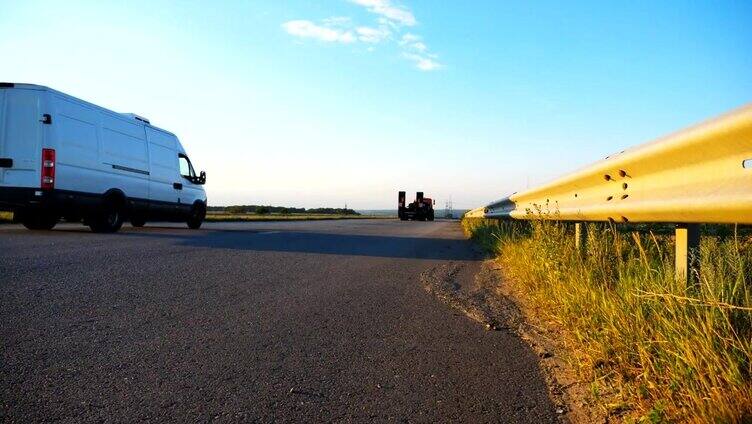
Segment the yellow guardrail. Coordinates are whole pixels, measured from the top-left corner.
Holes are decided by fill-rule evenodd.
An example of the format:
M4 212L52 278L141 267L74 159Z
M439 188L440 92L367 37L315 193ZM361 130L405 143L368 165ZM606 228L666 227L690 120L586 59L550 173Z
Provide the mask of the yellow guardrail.
M579 221L704 223L752 223L752 104L725 115L660 139L621 152L549 183L515 194L486 206L469 211L465 217L529 219L541 217L560 220Z

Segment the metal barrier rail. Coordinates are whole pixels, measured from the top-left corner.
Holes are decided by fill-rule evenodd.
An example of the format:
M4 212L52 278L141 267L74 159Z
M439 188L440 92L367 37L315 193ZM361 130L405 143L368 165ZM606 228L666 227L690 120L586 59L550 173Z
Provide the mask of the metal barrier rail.
M691 267L693 252L699 242L699 223L729 223L752 224L752 104L717 118L660 139L626 150L546 184L521 192L466 213L466 218L507 219L548 219L585 222L594 221L663 223L677 223L677 276L686 275Z
M705 223L752 223L752 105L658 140L619 153L549 183L508 197L467 213L468 217L527 219L538 210L558 220L587 221L646 222Z

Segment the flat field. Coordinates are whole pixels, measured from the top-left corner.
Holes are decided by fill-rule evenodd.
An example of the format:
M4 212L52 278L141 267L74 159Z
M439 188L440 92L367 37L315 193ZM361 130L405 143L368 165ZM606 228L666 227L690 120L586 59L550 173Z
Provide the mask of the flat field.
M320 214L310 214L300 213L282 214L278 213L264 214L255 214L251 213L245 214L235 214L220 212L207 212L206 221L211 222L251 221L303 221L326 220L355 219L388 219L393 217L385 216L361 215Z

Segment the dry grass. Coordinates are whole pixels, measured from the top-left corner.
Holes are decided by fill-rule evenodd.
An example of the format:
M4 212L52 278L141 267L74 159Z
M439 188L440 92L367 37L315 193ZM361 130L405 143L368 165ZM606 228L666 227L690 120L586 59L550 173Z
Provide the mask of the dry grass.
M602 405L610 414L646 422L678 421L735 423L752 421L752 239L747 236L703 236L700 253L702 270L700 283L693 288L674 281L673 237L648 231L629 232L610 225L589 225L587 250L582 256L575 247L571 225L550 221L498 224L482 220L463 220L463 226L468 234L498 256L508 280L517 285L527 301L565 330L564 343L582 378L590 382L595 397L602 392L612 394Z
M13 213L11 212L0 212L0 223L5 223L12 222L13 217Z

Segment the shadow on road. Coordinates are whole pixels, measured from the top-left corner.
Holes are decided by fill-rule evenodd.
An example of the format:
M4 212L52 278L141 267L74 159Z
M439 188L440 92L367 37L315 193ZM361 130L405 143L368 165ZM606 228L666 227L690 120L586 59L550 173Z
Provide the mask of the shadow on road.
M339 255L370 256L377 257L431 259L436 260L477 260L482 257L467 240L455 239L341 234L286 231L270 231L209 230L187 235L142 231L124 232L120 235L127 237L157 238L177 241L179 245L206 248L258 251L291 252Z

